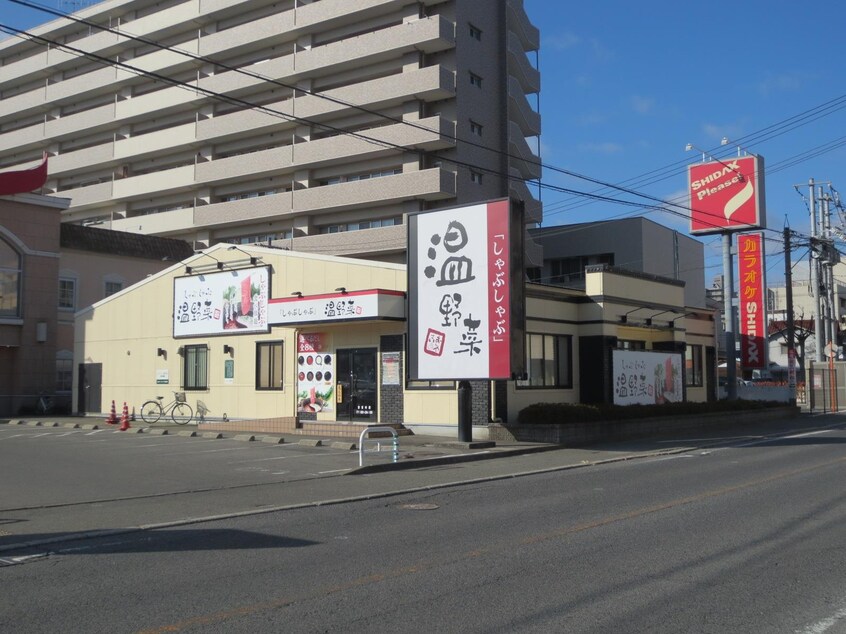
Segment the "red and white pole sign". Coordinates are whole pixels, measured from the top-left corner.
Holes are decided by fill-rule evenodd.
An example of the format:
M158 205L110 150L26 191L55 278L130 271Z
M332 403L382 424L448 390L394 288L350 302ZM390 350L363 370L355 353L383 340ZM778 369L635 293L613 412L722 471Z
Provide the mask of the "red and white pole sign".
M763 234L759 232L751 233L739 234L737 247L739 276L739 313L741 340L741 359L743 367L749 369L766 369L767 355L766 317Z
M764 163L762 157L753 155L692 165L688 167L691 216L690 234L721 233L729 231L764 227L766 223L764 191Z

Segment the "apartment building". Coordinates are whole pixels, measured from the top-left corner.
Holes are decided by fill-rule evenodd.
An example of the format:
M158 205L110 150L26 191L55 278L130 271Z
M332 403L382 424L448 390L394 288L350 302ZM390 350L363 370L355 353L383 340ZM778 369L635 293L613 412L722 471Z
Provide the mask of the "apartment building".
M31 30L32 37L10 37L0 43L0 170L27 166L49 153L49 179L43 193L71 200L62 221L186 240L199 250L220 242L271 244L300 251L404 262L406 213L509 196L525 202L527 224L540 222L543 209L527 184L541 175L533 144L540 131L540 118L533 105L541 80L529 54L539 48L539 35L516 0L109 0L74 13L74 19L60 18ZM539 250L529 242L527 258L538 263Z

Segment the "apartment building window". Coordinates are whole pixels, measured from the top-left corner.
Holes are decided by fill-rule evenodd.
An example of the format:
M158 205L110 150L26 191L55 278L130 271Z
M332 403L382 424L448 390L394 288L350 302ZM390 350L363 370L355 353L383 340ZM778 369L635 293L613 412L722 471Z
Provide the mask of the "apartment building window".
M230 244L241 245L261 243L269 243L275 240L286 240L292 238L292 230L288 229L273 233L255 234L223 238L218 241Z
M328 234L345 232L384 227L394 226L402 224L402 216L385 218L342 224L335 224L323 226L319 228L319 233L324 234Z
M72 352L65 350L57 352L56 359L56 386L55 388L57 392L70 392L72 388L73 370L73 363Z
M183 347L183 361L182 384L183 389L188 390L203 390L207 389L208 383L208 347L204 344L200 345L187 345Z
M481 185L483 181L483 173L472 170L470 172L470 178L471 182Z
M470 72L469 74L470 80L470 84L478 88L482 88L482 77L474 73Z
M471 133L481 138L482 134L483 126L480 124L470 119L470 129Z
M119 281L114 281L106 280L104 286L104 297L108 297L119 292L123 289L123 282Z
M572 336L539 334L529 333L526 337L526 352L528 380L517 382L517 386L523 388L572 388Z
M702 346L696 345L687 345L685 353L685 360L686 372L685 381L687 386L703 386L703 365Z
M482 31L478 28L473 25L474 24L469 24L469 31L470 37L478 41L481 41L482 35Z
M617 344L617 348L623 350L645 350L646 348L645 341L635 340L630 340L618 339Z
M256 344L256 390L283 390L283 342L279 341L274 342L260 342Z
M59 278L58 297L58 305L59 309L74 310L76 306L76 280L69 278Z
M22 274L21 255L0 237L0 318L14 318L20 316L20 303L19 299Z

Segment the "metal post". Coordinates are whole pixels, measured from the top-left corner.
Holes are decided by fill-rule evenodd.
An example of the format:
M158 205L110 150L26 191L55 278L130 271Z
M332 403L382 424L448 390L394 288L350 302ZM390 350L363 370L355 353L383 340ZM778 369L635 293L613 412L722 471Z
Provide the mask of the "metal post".
M796 364L795 341L795 324L794 320L792 287L791 240L790 229L785 226L784 231L785 290L786 310L785 309L787 336L788 376L788 386L790 394L790 405L796 406Z
M461 380L458 385L458 440L462 442L472 442L472 388L470 382L466 380Z
M814 315L815 359L818 363L823 361L824 333L822 326L820 299L819 260L815 250L818 246L818 233L814 179L812 177L809 181L809 188L810 198L809 202L811 227L810 278L813 301Z
M724 288L724 315L726 358L727 400L737 400L737 382L734 317L733 312L734 280L732 254L732 235L729 231L722 234L723 254Z

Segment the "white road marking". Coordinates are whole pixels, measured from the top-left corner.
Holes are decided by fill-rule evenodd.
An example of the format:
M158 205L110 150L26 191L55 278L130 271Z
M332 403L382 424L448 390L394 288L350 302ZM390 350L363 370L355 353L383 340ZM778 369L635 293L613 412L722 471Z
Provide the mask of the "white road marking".
M796 630L796 634L822 634L828 631L839 622L846 619L846 609L841 609L831 616L800 630Z

